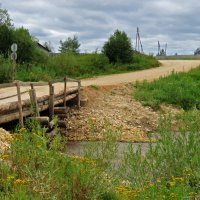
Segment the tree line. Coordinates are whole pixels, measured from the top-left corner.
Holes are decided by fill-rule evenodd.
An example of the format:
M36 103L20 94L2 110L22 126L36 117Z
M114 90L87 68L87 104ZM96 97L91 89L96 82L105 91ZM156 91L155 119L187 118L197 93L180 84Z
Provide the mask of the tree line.
M0 54L4 55L5 57L10 55L11 52L10 47L12 43L18 43L18 62L31 62L40 61L44 53L37 48L37 39L30 34L28 29L26 29L23 27L19 28L15 28L9 15L7 10L3 9L0 9ZM131 40L124 31L116 30L108 39L104 44L102 49L102 53L108 57L110 63L129 63L133 62L133 56L134 50L132 45ZM65 41L60 40L60 44L59 51L62 53L66 53L79 54L79 50L80 44L77 36L74 35L73 37L68 37ZM45 42L44 45L50 52L53 48L50 42Z

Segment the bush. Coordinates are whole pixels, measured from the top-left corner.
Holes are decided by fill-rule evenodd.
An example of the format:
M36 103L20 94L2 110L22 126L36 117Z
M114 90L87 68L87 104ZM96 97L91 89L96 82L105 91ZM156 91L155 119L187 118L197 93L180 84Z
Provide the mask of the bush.
M3 55L0 55L0 83L7 83L11 81L12 79L12 65L11 60L4 58Z
M118 30L116 30L113 35L110 36L107 42L106 41L103 47L103 52L109 59L110 63L128 63L132 62L133 49L132 46L131 41L128 37L126 33Z

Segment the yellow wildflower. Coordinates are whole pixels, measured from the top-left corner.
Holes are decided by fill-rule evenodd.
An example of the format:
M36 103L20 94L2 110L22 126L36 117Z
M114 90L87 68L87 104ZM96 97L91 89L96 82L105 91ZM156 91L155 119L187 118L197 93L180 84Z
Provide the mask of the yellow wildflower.
M172 187L173 187L177 184L175 183L177 182L173 181L169 183L171 188Z
M171 193L170 196L172 198L176 198L177 196L177 194L175 193Z
M0 158L3 160L5 160L9 159L10 156L7 154L2 155Z
M196 196L198 194L195 192L190 192L189 195L192 196Z
M6 177L8 178L6 179L11 180L15 178L15 177L10 175Z
M157 183L161 183L161 180L159 179L158 178Z
M25 184L29 182L29 180L21 179L16 179L14 183L20 185L21 184Z
M177 182L183 182L184 180L184 178L180 177L176 177L175 180Z

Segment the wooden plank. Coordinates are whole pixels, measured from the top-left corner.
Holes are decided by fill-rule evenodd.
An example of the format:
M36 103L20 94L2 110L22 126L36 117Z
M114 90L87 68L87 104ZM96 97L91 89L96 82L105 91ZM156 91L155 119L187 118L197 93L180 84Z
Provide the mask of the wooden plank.
M50 81L49 84L49 114L50 120L52 120L54 116L54 87Z
M81 83L82 82L78 81L78 99L77 97L78 103L77 101L78 105L78 108L80 108L80 97L81 93L80 95L81 89Z
M68 114L57 114L57 117L63 119L64 118L68 118Z
M68 113L69 109L69 107L54 107L54 113L57 114L64 114Z
M29 117L29 119L34 120L38 122L43 125L47 125L48 127L49 123L49 117L43 116L41 117Z
M20 82L20 86L27 86L27 87L32 85L35 86L47 86L48 84L48 82Z
M66 97L67 93L66 95L67 89L67 77L65 77L64 80L64 107L66 107Z
M9 87L13 87L17 84L13 83L2 83L4 84L0 84L0 89L3 88Z
M18 102L19 116L19 122L21 127L23 127L24 126L23 119L22 104L20 91L20 87L19 83L16 83L17 90Z
M66 121L62 120L59 120L58 122L58 126L64 128L68 127L67 126Z

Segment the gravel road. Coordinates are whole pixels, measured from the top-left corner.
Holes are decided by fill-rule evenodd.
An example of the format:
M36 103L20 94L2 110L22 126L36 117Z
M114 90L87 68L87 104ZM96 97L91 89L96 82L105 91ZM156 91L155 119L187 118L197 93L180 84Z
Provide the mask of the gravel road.
M199 66L200 66L200 60L160 60L161 66L157 68L153 68L145 70L132 72L120 74L110 75L97 77L97 78L86 79L82 80L82 84L83 86L96 85L115 85L123 83L127 83L131 82L147 80L150 81L156 79L157 79L161 76L165 76L169 75L172 71L180 72L181 71L188 71Z

